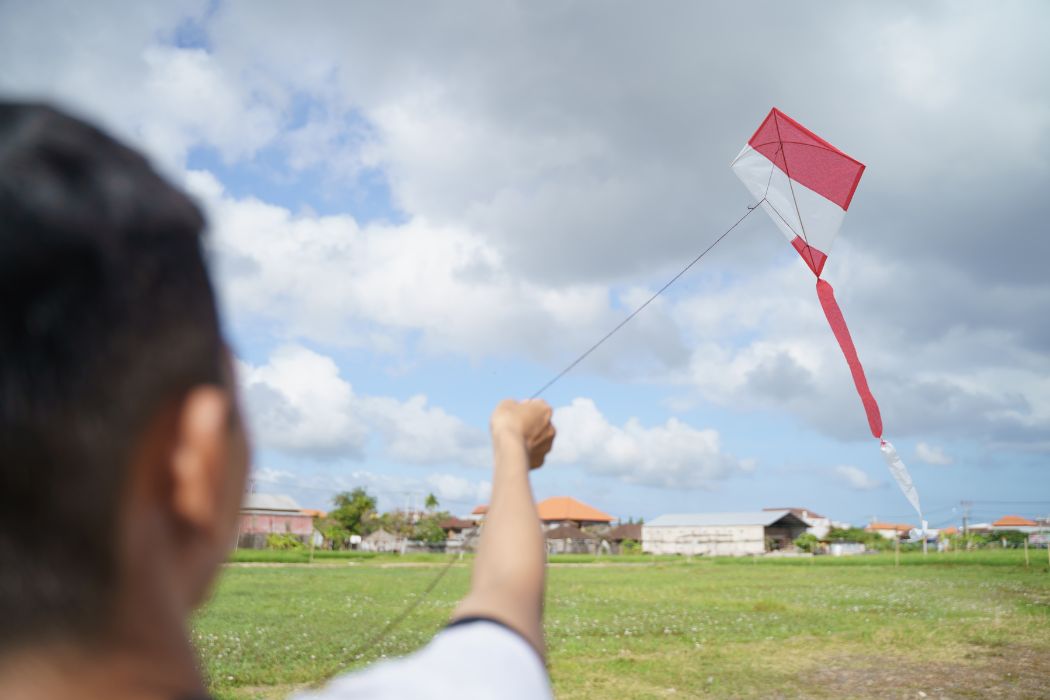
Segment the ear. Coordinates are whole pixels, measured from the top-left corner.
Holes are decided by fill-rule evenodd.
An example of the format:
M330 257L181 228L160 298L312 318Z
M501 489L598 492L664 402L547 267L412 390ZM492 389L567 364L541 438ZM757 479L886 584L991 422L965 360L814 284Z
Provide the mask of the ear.
M215 529L222 516L224 477L229 452L231 399L228 393L219 387L199 386L191 390L184 399L176 423L175 442L171 461L172 506L174 513L191 527L207 530Z

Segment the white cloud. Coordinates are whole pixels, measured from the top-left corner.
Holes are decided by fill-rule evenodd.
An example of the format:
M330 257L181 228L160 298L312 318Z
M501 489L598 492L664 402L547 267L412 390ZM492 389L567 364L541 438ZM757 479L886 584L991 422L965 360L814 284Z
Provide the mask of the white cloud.
M195 0L188 2L138 3L133 9L119 3L93 5L91 13L76 13L62 3L36 3L19 7L16 13L0 8L0 64L5 65L0 84L6 93L59 101L92 118L148 152L163 170L173 174L183 169L188 151L195 146L213 147L228 163L248 158L278 138L292 95L285 87L279 89L258 73L240 74L205 49L173 46L166 41L180 21L203 16L209 3Z
M882 488L885 483L872 477L866 472L854 466L846 465L841 465L834 468L831 473L842 484L854 490L861 491L868 491Z
M251 477L259 491L272 491L294 495L300 503L313 503L326 507L331 507L331 499L336 493L362 487L371 494L378 497L380 510L423 507L427 495L432 493L438 498L441 509L461 514L467 513L473 505L487 502L491 495L491 483L486 480L472 480L450 473L435 473L422 477L375 472L367 470L313 472L293 471L263 467L254 467Z
M426 483L441 502L447 504L487 503L491 496L492 485L490 481L475 481L451 474L433 474L426 477Z
M613 425L605 418L591 399L577 398L570 405L558 408L552 419L559 433L549 459L554 462L577 465L594 474L613 477L625 482L677 489L710 488L718 481L754 468L752 461L739 459L722 451L719 433L713 429L698 430L674 418L659 426L645 427L634 417L621 426Z
M424 395L416 395L403 402L387 397L371 397L364 399L364 408L369 422L385 437L387 455L392 459L413 464L429 464L453 461L470 466L486 466L490 461L489 439L486 433L465 423L439 407L429 406Z
M272 321L280 338L363 345L389 353L409 353L417 332L425 350L477 357L521 352L554 366L622 318L609 304L623 284L658 282L733 218L747 199L725 163L773 101L870 165L829 266L891 436L960 437L1042 452L1050 441L1050 381L1045 373L1050 334L1038 321L1050 302L1044 262L1050 254L1044 186L1049 151L1050 97L1040 69L1050 58L1042 33L1046 7L887 3L871 6L840 4L815 19L771 4L754 38L764 51L740 53L733 31L753 9L727 4L717 12L684 4L669 18L626 4L604 14L582 4L542 10L528 5L442 3L419 7L410 26L394 6L334 3L313 11L251 2L94 3L92 12L70 12L65 3L41 1L0 7L0 85L7 93L60 99L144 145L174 172L194 145L215 148L227 162L265 169L250 158L267 147L287 154L287 169L320 168L343 187L362 168L378 168L408 220L403 226L360 227L349 217L300 216L261 202L224 196L218 182L205 183L227 306L245 317ZM731 409L770 408L837 438L860 439L867 430L847 372L813 298L811 281L768 223L755 216L691 276L697 290L689 299L650 309L581 368L623 380L670 381ZM186 17L202 22L210 49L172 47L173 29ZM769 55L782 58L781 71L768 70Z
M470 466L485 465L488 459L488 442L484 433L438 407L428 405L426 396L418 395L402 402L393 398L356 395L331 358L298 345L285 345L275 350L264 365L256 366L243 362L239 363L240 379L254 439L259 445L290 453L322 458L362 458L371 435L381 436L387 458L406 464L429 464L452 463Z
M239 317L261 317L278 322L286 334L339 345L364 345L390 353L404 348L407 333L422 330L423 349L433 352L454 352L473 357L504 353L529 355L534 358L563 358L568 349L583 348L623 317L624 312L610 307L607 288L596 284L543 285L520 280L507 271L503 256L482 236L470 230L413 219L402 225L376 223L362 228L351 216L295 215L287 209L250 198L238 199L226 195L215 176L198 170L187 175L187 187L207 206L213 232L211 250L224 306ZM674 348L677 330L672 323L662 321L656 306L634 326L635 340ZM606 363L614 364L622 352L604 357Z
M924 442L919 442L916 446L916 455L919 460L931 465L945 466L950 465L954 462L953 458L944 451L941 447L928 444Z
M332 359L299 346L287 345L274 351L267 364L260 366L240 362L239 373L254 439L261 445L290 452L317 455L361 457L369 432L361 413L360 402L354 395L351 385L340 377L339 369Z

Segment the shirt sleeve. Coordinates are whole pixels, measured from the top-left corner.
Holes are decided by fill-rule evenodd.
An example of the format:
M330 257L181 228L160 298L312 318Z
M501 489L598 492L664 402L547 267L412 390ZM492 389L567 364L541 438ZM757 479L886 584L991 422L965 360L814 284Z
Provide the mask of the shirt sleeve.
M352 698L386 699L391 698L478 700L494 698L510 700L552 700L553 696L546 670L538 653L520 635L501 624L486 619L473 619L447 627L424 648L409 656L380 663L357 672L338 677L322 689L294 696L293 700L340 700Z

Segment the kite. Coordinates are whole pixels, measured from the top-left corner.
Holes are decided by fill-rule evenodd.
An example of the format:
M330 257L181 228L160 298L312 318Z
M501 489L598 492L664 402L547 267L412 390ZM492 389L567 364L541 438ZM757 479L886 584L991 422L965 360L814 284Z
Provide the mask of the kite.
M884 436L879 407L870 389L844 317L835 299L833 287L820 276L865 168L863 164L838 149L774 107L732 163L732 169L770 217L815 276L817 296L832 331L845 358L866 414L871 434L880 441L880 450L895 480L919 516L925 538L927 526L922 514L918 494L907 469L894 447Z

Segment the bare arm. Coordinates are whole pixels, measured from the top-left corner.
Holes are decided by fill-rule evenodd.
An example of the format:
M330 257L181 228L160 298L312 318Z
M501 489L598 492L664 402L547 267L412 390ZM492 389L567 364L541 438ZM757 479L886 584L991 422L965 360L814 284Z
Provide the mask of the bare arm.
M472 577L471 590L457 607L452 619L476 616L489 617L504 623L519 632L543 655L544 645L542 617L545 571L545 544L528 477L529 469L540 467L553 442L555 431L550 422L551 408L543 401L516 402L507 400L501 403L492 415L491 425L494 453L493 486L491 502L485 519Z

